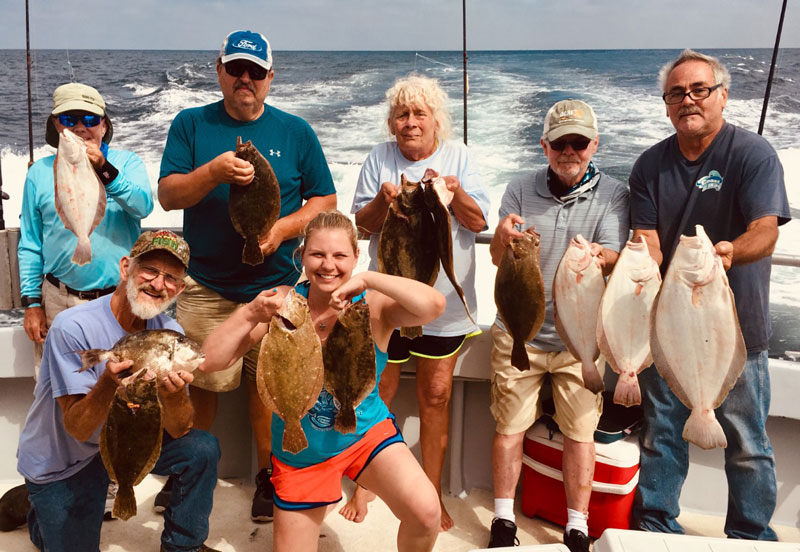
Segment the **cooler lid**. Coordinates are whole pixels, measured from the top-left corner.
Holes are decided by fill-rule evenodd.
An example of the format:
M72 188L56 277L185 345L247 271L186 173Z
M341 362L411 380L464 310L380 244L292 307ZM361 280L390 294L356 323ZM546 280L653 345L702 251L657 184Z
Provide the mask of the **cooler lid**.
M596 462L617 467L631 467L639 464L640 453L638 441L638 435L634 434L612 443L595 443L596 455ZM544 423L536 422L526 433L525 438L548 447L563 451L563 435L559 432L555 432L550 439L550 431Z

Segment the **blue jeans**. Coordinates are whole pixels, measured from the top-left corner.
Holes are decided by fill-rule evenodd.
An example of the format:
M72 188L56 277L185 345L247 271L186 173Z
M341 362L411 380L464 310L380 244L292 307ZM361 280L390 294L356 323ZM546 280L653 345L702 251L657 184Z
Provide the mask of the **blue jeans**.
M770 401L770 391L767 350L755 353L748 353L744 371L724 402L714 411L729 444L725 450L725 468L728 485L728 507L724 531L728 537L758 540L777 540L776 533L768 526L776 505L776 477L773 451L765 427ZM633 513L634 525L648 531L683 534L683 529L676 519L680 513L679 498L689 467L689 444L682 437L683 428L690 412L671 391L653 365L638 375L642 391L645 424L640 438L641 450L640 476Z
M53 552L98 551L106 495L109 479L98 453L88 465L68 479L42 484L26 481L31 508L28 514L28 526L31 540L38 549ZM164 513L164 528L161 539L163 549L170 552L199 550L207 538L209 527L208 520L213 504L213 493L217 479L217 466L220 454L217 438L204 431L193 430L179 439L174 439L164 432L161 454L151 473L175 476L170 504Z

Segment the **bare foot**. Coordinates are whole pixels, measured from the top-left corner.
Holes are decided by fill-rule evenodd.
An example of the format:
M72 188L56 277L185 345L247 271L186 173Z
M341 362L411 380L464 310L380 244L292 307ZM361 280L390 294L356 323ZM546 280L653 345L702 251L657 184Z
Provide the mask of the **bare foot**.
M361 486L357 485L354 494L348 501L338 512L346 519L358 523L362 522L366 517L368 510L368 503L376 498L375 494Z
M441 521L440 532L444 532L449 530L454 526L454 522L447 511L440 497L441 513Z

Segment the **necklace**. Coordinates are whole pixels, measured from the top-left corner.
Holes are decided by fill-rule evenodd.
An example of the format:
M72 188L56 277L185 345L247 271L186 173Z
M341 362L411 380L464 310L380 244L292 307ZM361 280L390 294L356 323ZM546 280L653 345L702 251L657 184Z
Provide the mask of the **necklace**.
M323 322L319 322L318 325L319 329L324 330L326 327L326 325L324 321Z

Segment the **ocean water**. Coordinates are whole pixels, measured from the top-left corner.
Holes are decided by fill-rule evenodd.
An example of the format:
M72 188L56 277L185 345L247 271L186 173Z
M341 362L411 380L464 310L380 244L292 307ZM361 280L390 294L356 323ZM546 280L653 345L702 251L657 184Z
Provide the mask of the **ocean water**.
M497 225L497 209L506 184L515 176L546 163L539 144L545 112L556 101L570 97L585 99L595 110L599 119L600 147L594 159L601 169L625 181L638 154L673 131L665 112L656 80L659 67L679 54L679 50L595 50L587 51L469 51L468 141L491 197L490 230ZM274 53L276 73L267 103L304 117L317 132L336 182L340 210L349 211L360 166L372 146L387 138L385 92L397 78L414 71L439 79L450 97L455 136L463 137L462 52L278 52ZM136 151L146 162L154 190L169 123L180 109L220 100L212 51L150 51L42 50L32 52L32 87L35 160L53 152L44 142L44 129L54 87L72 80L95 85L106 98L114 126L114 147ZM0 57L6 75L0 82L0 149L4 190L12 197L3 205L6 227L17 226L28 153L25 51L3 50ZM787 186L793 208L800 206L800 49L781 50L764 135L780 154L788 170ZM770 49L707 50L724 62L733 76L725 119L756 132L772 53ZM800 306L796 290L800 282L800 269L775 267L772 285L773 309L789 318ZM782 228L777 252L800 255L800 230L795 220ZM158 205L144 225L181 227L181 212L164 212ZM481 322L490 321L494 315L490 288L479 289ZM800 332L786 331L783 324L775 329L788 348L800 349ZM492 286L493 270L482 265L484 286Z

